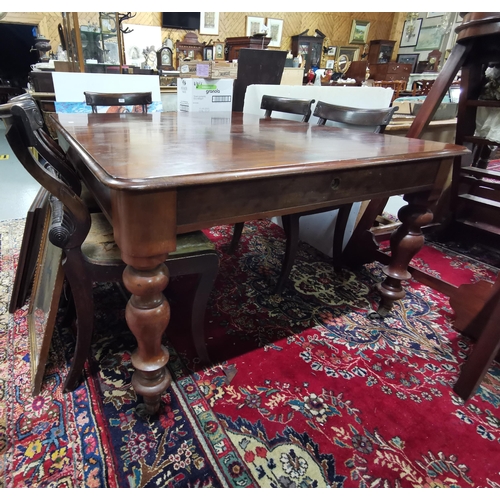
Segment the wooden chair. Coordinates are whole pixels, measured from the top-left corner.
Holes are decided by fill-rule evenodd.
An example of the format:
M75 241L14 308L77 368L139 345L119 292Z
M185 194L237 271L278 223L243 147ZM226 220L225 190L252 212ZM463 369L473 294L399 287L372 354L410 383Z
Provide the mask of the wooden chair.
M92 293L92 282L107 281L121 281L125 266L113 237L113 228L102 213L91 214L86 206L66 178L59 174L59 164L55 170L49 163L44 165L32 152L31 148L40 147L40 130L42 126L42 119L39 109L33 101L25 100L0 105L0 116L6 124L6 137L12 149L23 166L51 195L52 221L49 233L49 241L64 250L63 269L74 298L77 320L76 347L69 373L64 385L66 391L75 389L82 374L84 364L90 353L94 312ZM218 256L209 240L201 231L178 235L176 251L170 254L167 262L170 276L198 274L199 278L192 306L191 331L198 355L204 362L209 360L203 333L203 323L206 304L218 270ZM53 152L52 161L59 162L58 156Z
M424 132L460 70L460 96L455 143L460 145L469 144L476 146L500 146L499 144L474 135L476 124L476 110L480 107L498 107L498 101L480 99L485 69L491 62L500 60L500 13L478 12L465 13L462 24L454 30L458 33L457 41L449 57L436 78L418 114L405 137L420 138ZM455 392L465 399L473 395L495 356L499 362L500 341L498 334L498 324L500 320L500 281L498 276L493 286L483 281L458 287L409 266L412 277L450 297L450 305L456 316L455 328L478 342L473 352L463 366L462 372L454 387ZM453 175L450 190L450 217L453 222L448 229L462 232L471 225L481 234L488 236L492 233L498 236L500 232L500 198L491 199L500 178L495 172L469 165L462 156L453 163ZM385 206L387 199L373 199L370 203L343 253L352 262L358 264L378 259L385 264L386 255L375 248L369 230L379 210ZM458 200L471 202L469 217L460 216ZM462 193L460 189L464 182L470 182L479 191L473 195ZM474 162L479 160L473 155Z
M264 95L261 101L261 109L265 110L265 117L267 118L271 117L272 111L294 114L303 116L301 122L308 122L312 112L311 107L315 100L287 98L283 97Z
M298 99L264 95L261 101L261 109L265 109L265 118L270 118L273 111L298 115L302 116L302 122L308 122L311 115L311 107L315 100L313 99ZM231 241L228 252L233 254L239 242L242 232L244 226L243 222L235 224L233 231L232 241Z
M376 87L393 88L394 92L391 103L400 96L400 93L405 91L407 84L407 82L403 80L393 80L389 81L374 81L372 85Z
M494 360L500 351L500 330L498 326L500 322L500 275L498 275L494 284L484 282L462 285L459 289L457 295L450 298L450 305L456 312L455 326L463 335L476 340L473 350L464 364L462 365L460 375L453 388L454 392L466 401L473 396ZM482 294L483 305L472 314L468 311L461 317L462 310L471 307L470 303L475 301L470 299L478 293L478 283L482 284ZM464 318L467 322L463 328L461 324Z
M428 95L428 94L434 83L434 80L417 80L413 82L412 89L412 96Z
M350 128L369 128L376 133L382 133L390 122L393 115L399 108L394 107L379 109L364 109L339 106L318 101L313 115L319 118L318 125L325 125L328 120L346 125ZM281 294L294 262L297 250L299 238L299 219L303 216L326 212L333 210L332 208L325 208L290 215L282 216L283 227L286 235L286 244L285 255L280 276L277 282L274 293ZM340 262L345 231L352 204L347 204L339 207L339 211L337 216L333 240L333 252L334 262Z
M152 92L118 93L102 93L85 91L84 93L87 105L91 105L93 113L97 113L97 106L118 106L122 107L129 106L140 106L143 113L147 113L147 106L152 104Z

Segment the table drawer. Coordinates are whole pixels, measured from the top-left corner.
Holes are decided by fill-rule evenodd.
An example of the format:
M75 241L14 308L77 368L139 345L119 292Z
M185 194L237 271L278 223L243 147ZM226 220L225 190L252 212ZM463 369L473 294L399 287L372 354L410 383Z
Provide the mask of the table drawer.
M279 177L238 182L230 182L217 185L197 186L181 188L177 191L177 218L179 231L191 230L190 226L197 228L206 224L206 226L287 214L331 206L335 207L347 203L423 190L431 187L437 174L440 164L437 159L403 166L399 165L380 165L357 169L323 172L306 175Z
M403 74L388 74L384 79L384 80L389 81L394 81L403 80L407 82L409 79L409 75Z
M389 63L388 64L387 70L387 74L405 74L409 75L411 72L411 65L407 64Z

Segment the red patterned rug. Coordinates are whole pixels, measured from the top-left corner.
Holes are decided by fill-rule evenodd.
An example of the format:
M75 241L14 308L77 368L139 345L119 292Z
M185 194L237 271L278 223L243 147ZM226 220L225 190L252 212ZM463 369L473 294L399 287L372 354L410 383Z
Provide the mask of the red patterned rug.
M379 263L335 274L329 258L302 243L288 285L281 297L268 293L277 276L284 250L283 230L267 221L247 223L236 255L227 254L232 228L224 225L209 232L221 256L220 272L208 308L205 325L209 351L216 362L207 368L198 364L189 338L175 314L167 332L174 384L164 397L161 412L155 419L136 413L137 400L130 382L132 370L129 356L135 344L123 318L124 299L113 284L95 286L96 320L93 354L97 369L88 366L84 383L70 395L61 392L73 346L71 331L57 327L40 396L30 396L26 307L11 315L6 312L22 234L23 221L0 222L0 320L0 485L7 487L417 487L500 487L500 366L494 362L476 396L466 404L451 391L461 366L472 346L453 329L450 306L443 294L410 280L405 299L398 303L389 318L369 320L366 312L376 307L378 298L372 286L384 278ZM467 282L495 278L497 268L433 243L419 255L419 265L441 275ZM173 282L171 297L172 311L183 311L180 291L191 288L188 278Z

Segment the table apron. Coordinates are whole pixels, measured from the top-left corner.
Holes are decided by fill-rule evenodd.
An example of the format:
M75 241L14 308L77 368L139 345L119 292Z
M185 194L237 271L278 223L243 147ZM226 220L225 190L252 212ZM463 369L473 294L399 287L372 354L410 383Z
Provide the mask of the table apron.
M177 232L180 233L212 226L287 214L328 207L334 208L347 203L432 189L443 160L437 159L403 164L388 164L363 168L320 172L309 174L248 180L210 185L182 187L177 189Z

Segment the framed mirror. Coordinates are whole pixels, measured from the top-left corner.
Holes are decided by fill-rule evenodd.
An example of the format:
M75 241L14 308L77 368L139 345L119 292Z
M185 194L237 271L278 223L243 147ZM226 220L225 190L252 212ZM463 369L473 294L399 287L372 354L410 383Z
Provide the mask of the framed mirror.
M34 282L31 295L27 319L30 351L31 379L31 385L32 395L36 395L40 392L57 314L64 278L64 273L62 267L62 250L51 243L48 236L51 219L50 205L45 217L39 253L36 266Z
M349 68L351 64L351 62L348 57L347 55L343 54L338 57L338 58L335 64L335 68L336 72L340 73L345 74Z

